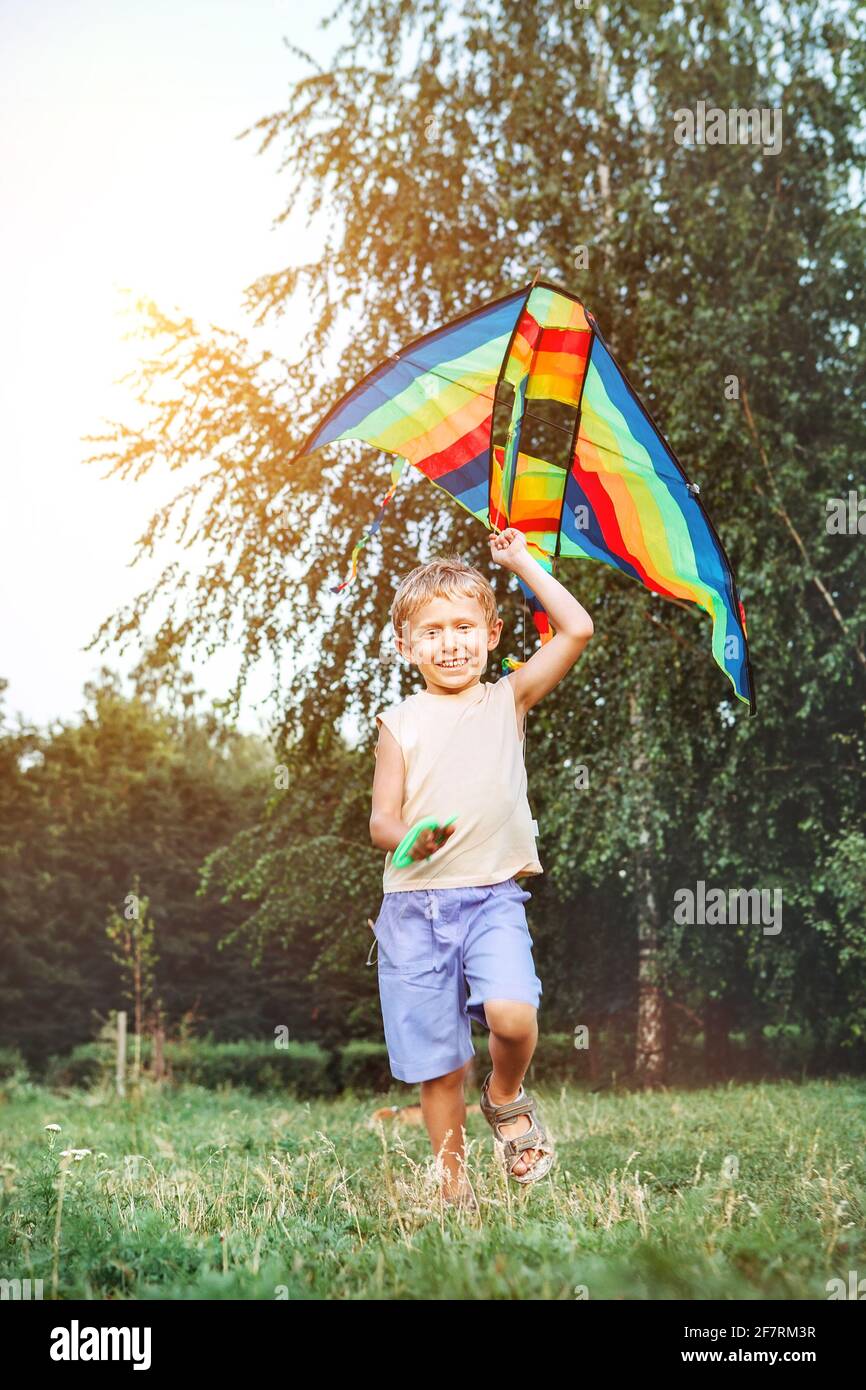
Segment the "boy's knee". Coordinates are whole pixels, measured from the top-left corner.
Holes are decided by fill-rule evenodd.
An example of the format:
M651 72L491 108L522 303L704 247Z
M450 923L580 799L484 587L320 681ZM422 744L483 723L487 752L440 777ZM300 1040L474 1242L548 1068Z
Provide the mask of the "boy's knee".
M509 1041L517 1041L533 1033L536 1028L537 1010L535 1006L521 1001L509 1000L485 1000L484 1005L484 1012L491 1030L498 1036Z
M421 1088L438 1088L459 1090L464 1081L468 1063L456 1069L439 1077L433 1078L420 1083Z

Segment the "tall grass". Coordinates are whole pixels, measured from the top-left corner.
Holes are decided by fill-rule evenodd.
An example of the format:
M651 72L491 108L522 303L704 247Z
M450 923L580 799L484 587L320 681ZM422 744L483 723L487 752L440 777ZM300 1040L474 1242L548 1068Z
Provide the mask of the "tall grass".
M468 1168L479 1208L464 1212L443 1208L425 1130L370 1121L374 1102L349 1095L322 1101L277 1101L238 1090L145 1087L122 1103L107 1090L54 1093L26 1082L9 1085L3 1102L1 1277L43 1279L45 1294L62 1298L437 1299L827 1299L826 1281L866 1272L864 1155L866 1087L861 1080L731 1085L698 1091L591 1095L572 1087L533 1087L557 1142L558 1162L549 1178L528 1189L506 1181L494 1159L491 1132L480 1116L468 1116ZM405 1104L414 1095L404 1088L391 1098Z

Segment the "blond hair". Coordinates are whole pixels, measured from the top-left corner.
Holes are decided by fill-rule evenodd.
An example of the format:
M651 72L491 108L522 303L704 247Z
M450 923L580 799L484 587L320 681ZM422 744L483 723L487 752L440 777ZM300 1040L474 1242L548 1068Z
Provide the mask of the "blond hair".
M477 599L482 608L488 628L496 622L498 613L494 591L486 577L456 555L437 558L411 571L399 584L391 605L390 614L395 633L401 635L404 624L425 604L435 597L452 599L464 596Z

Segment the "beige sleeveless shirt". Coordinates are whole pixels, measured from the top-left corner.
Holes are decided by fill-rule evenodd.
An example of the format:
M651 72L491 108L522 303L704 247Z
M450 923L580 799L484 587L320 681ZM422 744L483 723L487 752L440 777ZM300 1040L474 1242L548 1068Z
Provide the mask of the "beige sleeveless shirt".
M438 695L424 690L374 716L387 727L401 748L404 766L402 818L410 827L423 817L438 816L442 822L456 815L451 838L430 857L401 869L392 867L393 851L386 855L383 877L383 892L485 885L543 872L536 850L537 827L529 808L524 757L525 731L519 735L512 680L506 676L493 683L479 682L455 694Z

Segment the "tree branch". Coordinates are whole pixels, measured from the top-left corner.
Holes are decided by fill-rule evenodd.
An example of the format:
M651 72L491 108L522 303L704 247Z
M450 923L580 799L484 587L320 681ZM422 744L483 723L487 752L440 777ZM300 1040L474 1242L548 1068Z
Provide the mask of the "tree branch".
M866 674L866 657L861 646L852 635L844 618L830 592L814 568L802 539L781 499L778 486L760 437L749 404L745 381L741 376L741 398L746 422L768 478L773 495L769 502L775 513L781 518L800 552L810 577L846 638L851 642L856 658ZM756 482L757 489L761 495L766 496Z

